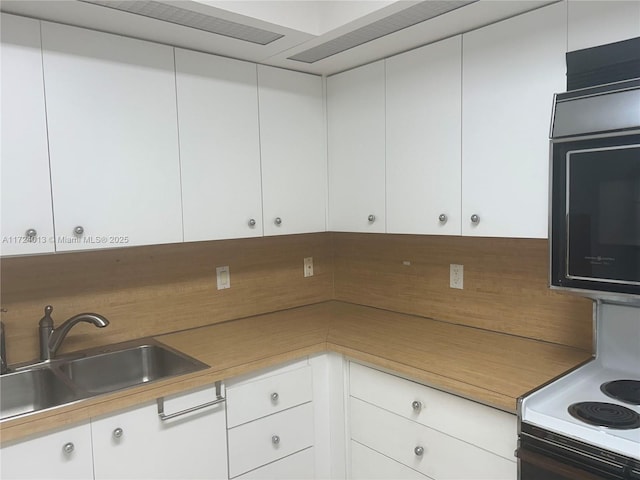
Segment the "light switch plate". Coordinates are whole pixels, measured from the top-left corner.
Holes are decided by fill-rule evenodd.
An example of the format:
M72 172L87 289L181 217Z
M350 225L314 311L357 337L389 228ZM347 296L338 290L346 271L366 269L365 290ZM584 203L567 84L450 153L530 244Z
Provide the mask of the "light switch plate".
M218 290L230 288L230 277L229 266L222 266L220 267L216 267L217 287Z
M314 275L313 266L313 257L305 257L304 260L304 277L311 277Z

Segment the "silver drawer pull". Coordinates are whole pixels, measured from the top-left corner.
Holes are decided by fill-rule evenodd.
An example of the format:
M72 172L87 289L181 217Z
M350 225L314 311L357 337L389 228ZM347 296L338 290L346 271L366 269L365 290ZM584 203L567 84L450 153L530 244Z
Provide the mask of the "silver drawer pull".
M271 399L273 403L277 402L279 398L279 394L276 392L275 392L271 394Z
M276 435L272 436L272 444L274 445L278 445L280 442L280 437Z
M421 446L416 446L414 450L415 455L418 456L422 456L424 453L424 448Z
M164 398L157 398L158 411L158 415L161 421L165 421L170 419L196 411L212 406L216 405L225 401L226 400L221 394L221 382L215 382L216 392L216 400L199 405L180 411L173 413L168 415L164 413Z
M421 402L416 400L417 401L413 401L411 405L412 405L412 409L417 412L419 412L422 408L422 404Z
M123 432L124 433L122 428L118 427L119 428L114 429L113 433L113 437L117 439L119 439L123 436Z
M75 448L74 443L70 442L68 442L63 446L63 450L65 454L69 455L70 454L74 451Z

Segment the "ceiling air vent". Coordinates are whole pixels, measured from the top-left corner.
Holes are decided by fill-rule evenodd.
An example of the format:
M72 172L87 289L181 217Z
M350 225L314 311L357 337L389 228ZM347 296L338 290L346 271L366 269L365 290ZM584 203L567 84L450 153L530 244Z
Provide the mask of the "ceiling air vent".
M79 0L84 2L151 18L240 40L262 45L266 45L283 37L284 35L215 17L152 0L129 0L125 1L105 0Z
M287 59L308 63L313 63L358 46L417 24L436 17L474 2L478 0L459 1L455 0L427 0L417 4L336 38L290 57Z

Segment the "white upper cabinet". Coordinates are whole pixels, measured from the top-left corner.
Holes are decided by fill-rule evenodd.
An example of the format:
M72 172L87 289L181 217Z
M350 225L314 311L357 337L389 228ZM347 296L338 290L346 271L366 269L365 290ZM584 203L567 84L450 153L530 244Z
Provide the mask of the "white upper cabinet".
M386 111L387 213L387 232L394 233L437 234L460 234L460 184L461 158L460 147L461 125L461 37L457 36L387 59Z
M43 53L55 226L59 251L166 243L183 241L173 48L166 46L69 26L42 22Z
M324 124L322 79L317 76L259 65L258 70L260 132L262 171L264 235L275 235L325 231L327 177L326 156L326 138Z
M385 233L385 61L380 61L330 77L327 81L328 152L329 204L329 230L338 231Z
M40 30L40 21L2 13L1 18L1 132L2 153L1 158L1 239L0 252L4 255L54 252L52 209L43 81Z
M640 36L640 0L628 1L606 0L594 1L568 0L568 51L578 50L629 39Z
M462 176L462 231L463 235L486 236L547 238L548 199L549 131L553 94L565 90L566 12L566 4L558 3L486 27L463 35Z
M184 233L185 241L193 241L262 236L262 208L256 64L249 63L176 48L176 73L182 186Z

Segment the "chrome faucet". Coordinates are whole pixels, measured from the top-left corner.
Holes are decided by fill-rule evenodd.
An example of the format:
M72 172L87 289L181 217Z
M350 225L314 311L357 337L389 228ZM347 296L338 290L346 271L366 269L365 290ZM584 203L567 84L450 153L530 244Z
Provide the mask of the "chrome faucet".
M0 375L8 372L8 367L6 357L5 331L4 323L0 321Z
M103 316L93 313L81 313L70 318L61 324L58 328L54 328L54 323L51 314L54 308L50 305L47 305L44 310L45 314L39 323L40 359L44 361L52 359L60 347L64 339L69 332L71 328L80 322L93 323L96 327L103 328L109 325L109 321Z

